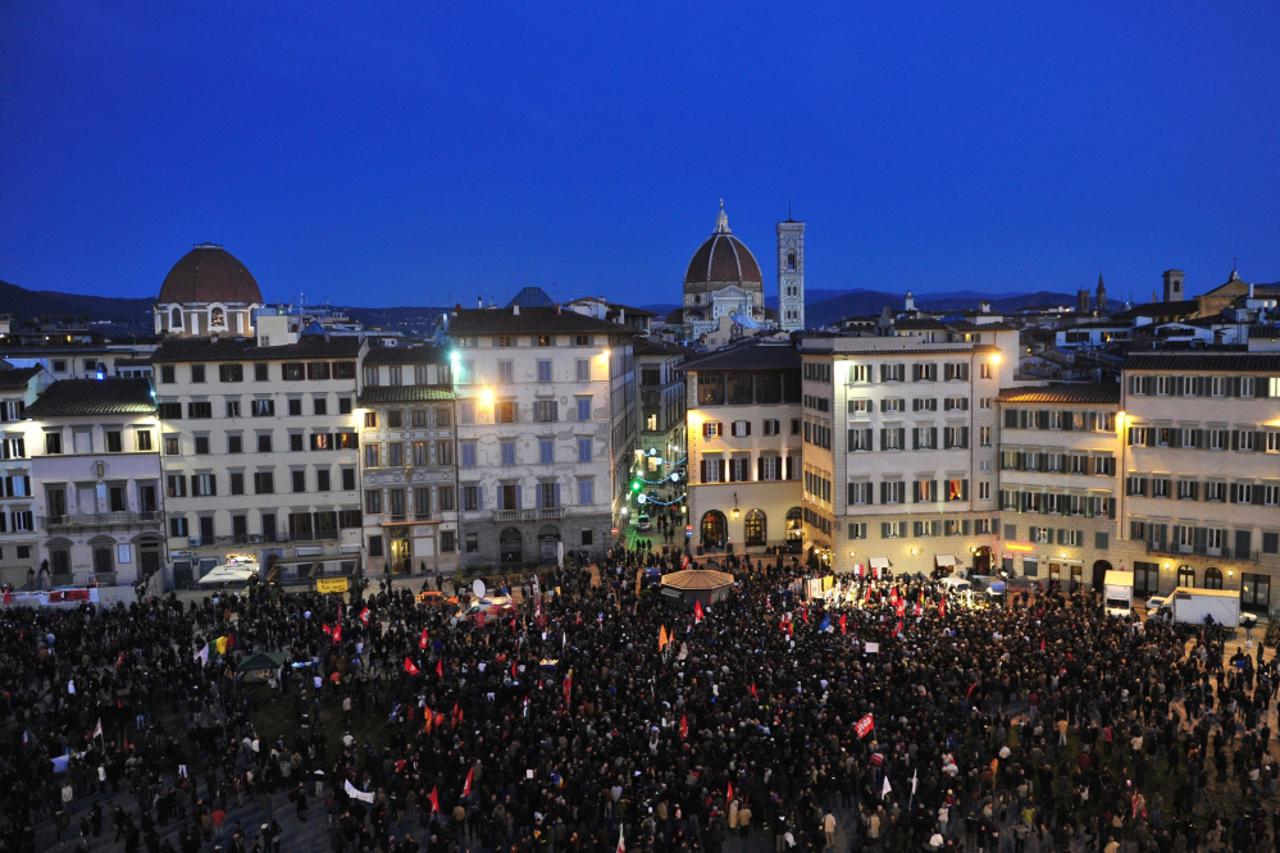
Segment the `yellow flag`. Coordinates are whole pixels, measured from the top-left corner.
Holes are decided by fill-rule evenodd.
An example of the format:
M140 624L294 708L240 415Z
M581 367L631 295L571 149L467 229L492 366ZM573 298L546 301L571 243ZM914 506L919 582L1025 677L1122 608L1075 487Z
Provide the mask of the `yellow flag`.
M216 639L215 644L217 652L221 655L225 655L227 649L228 637L224 635Z
M664 624L660 629L658 640L658 650L662 651L670 641Z

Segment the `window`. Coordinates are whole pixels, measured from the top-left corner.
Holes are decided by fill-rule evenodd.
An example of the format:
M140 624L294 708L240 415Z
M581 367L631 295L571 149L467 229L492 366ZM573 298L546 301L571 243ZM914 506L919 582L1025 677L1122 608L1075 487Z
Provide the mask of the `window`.
M579 462L591 462L593 457L593 450L592 445L593 441L591 437L579 437L577 441Z
M229 473L230 495L244 495L244 476L243 472L235 471Z
M538 440L539 452L539 464L549 465L554 463L554 439L543 438Z
M45 451L46 455L57 455L62 453L62 436L60 431L45 431Z
M240 402L238 398L230 398L225 401L225 413L227 418L238 418L241 412L240 407Z
M196 435L194 438L194 447L196 455L208 455L210 452L210 439L208 435Z
M289 416L302 416L302 400L299 398L292 398L287 400L287 410Z
M500 463L504 466L514 466L516 463L516 445L514 440L502 440L500 443Z
M539 335L534 338L535 345L539 347L550 347L555 346L555 336L547 335Z
M341 475L342 489L345 491L352 491L356 489L356 472L354 468L341 468Z
M402 442L391 442L386 445L387 455L387 467L403 467L404 463L404 446Z
M188 403L187 412L188 417L194 419L207 419L212 418L212 406L210 402L206 401L193 401Z
M471 484L461 486L462 492L462 507L463 511L476 511L482 508L481 498L481 494L479 486Z
M862 364L850 364L848 368L847 384L864 384L871 382L871 370L870 365Z
M175 377L175 366L170 364L160 366L160 384L174 384L176 380ZM54 371L57 371L56 366Z
M285 363L281 365L281 373L283 381L304 381L306 372L303 363Z
M751 425L749 421L741 420L731 422L731 432L734 437L746 437L751 435Z
M549 359L538 359L536 362L536 376L538 382L545 383L552 381L552 361Z
M589 396L580 396L575 398L576 406L577 420L581 422L589 421L591 418L591 406L592 398Z
M256 398L252 401L251 408L251 415L254 417L273 417L275 413L274 404L274 400L269 398Z
M197 497L216 496L216 479L214 473L201 473L192 475L191 480L191 495Z
M105 431L106 447L106 451L110 453L120 453L123 449L123 443L122 432L117 429L108 429Z
M205 383L205 365L199 364L194 364L190 366L191 378L191 383Z
M708 439L720 437L722 433L722 426L720 422L714 421L708 421L703 423L703 437Z
M558 482L552 481L543 481L538 483L536 495L538 508L554 509L560 507L560 487Z
M460 465L464 468L474 468L477 464L477 446L475 441L464 441L460 443Z
M272 451L272 433L258 433L256 437L257 441L257 451L260 453L268 453Z
M1227 498L1227 484L1222 481L1209 481L1205 483L1205 500L1211 502L1225 502Z
M239 382L243 381L243 364L219 364L219 380L224 383Z
M905 398L889 397L881 399L881 413L898 413L905 412Z
M541 423L555 423L558 419L558 404L556 400L538 400L534 402L534 421Z
M274 493L274 471L260 471L254 473L254 488L255 494L270 494Z
M187 485L185 477L179 474L166 475L166 497L173 498L179 498L186 497L187 493Z
M185 516L170 516L170 536L175 537L184 537L188 536L188 523Z
M365 492L365 514L382 514L383 500L382 491L378 489L367 489Z
M494 423L511 424L517 422L517 405L515 401L499 401L494 404Z
M872 503L873 499L873 484L869 481L855 481L847 484L847 500L850 505L867 505Z

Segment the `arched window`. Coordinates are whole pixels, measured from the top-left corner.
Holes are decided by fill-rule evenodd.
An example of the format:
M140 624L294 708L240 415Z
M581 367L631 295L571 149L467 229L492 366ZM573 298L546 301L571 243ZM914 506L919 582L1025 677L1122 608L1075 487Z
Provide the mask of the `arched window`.
M727 524L724 514L717 510L710 510L703 515L701 522L701 539L704 547L718 548L723 546L727 539Z
M1180 587L1196 587L1196 576L1194 568L1187 564L1181 564L1177 571L1177 585Z
M1223 576L1221 570L1216 567L1209 567L1205 569L1204 582L1204 589L1219 590L1223 589Z
M181 328L182 324L182 312L180 308L175 306L175 307L171 309L170 324L170 328Z
M225 327L226 323L225 310L220 307L214 307L211 311L211 318L210 323L211 327L218 328Z
M787 254L786 263L788 271L795 271L797 268L797 257L796 252L792 251Z
M767 539L767 522L765 513L759 509L750 509L744 518L744 542L746 546L765 546Z

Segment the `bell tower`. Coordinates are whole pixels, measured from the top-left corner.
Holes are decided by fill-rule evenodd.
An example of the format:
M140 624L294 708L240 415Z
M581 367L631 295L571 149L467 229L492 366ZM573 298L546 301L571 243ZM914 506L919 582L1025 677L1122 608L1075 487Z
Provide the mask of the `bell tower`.
M778 265L778 324L780 329L787 332L800 331L805 328L804 283L804 239L805 223L792 219L789 211L788 219L776 224Z

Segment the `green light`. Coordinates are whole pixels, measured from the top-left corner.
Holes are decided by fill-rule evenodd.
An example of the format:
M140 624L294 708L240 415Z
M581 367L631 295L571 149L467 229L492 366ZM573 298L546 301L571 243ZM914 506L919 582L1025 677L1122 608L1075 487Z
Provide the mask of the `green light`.
M642 488L642 482L638 479L632 481L631 488L633 492L639 492Z

